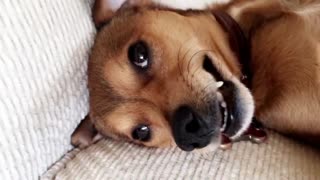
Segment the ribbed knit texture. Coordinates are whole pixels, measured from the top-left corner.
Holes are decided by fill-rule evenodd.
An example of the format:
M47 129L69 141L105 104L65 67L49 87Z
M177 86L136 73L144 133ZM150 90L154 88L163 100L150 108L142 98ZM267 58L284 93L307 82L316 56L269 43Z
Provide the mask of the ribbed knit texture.
M91 0L0 0L0 180L8 180L15 179L20 180L37 179L51 164L55 162L71 149L70 142L70 135L81 119L86 115L88 111L86 81L86 67L88 55L95 33L91 18L90 8ZM235 145L231 151L225 151L209 152L205 154L183 152L178 149L151 149L139 147L131 144L109 140L104 140L83 151L73 150L67 154L44 174L42 179L85 179L222 179L320 179L320 162L319 153L305 146L299 145L278 135L273 134L268 144L256 145L249 143L240 143Z
M15 179L19 180L38 179L43 172L72 148L70 144L70 135L79 122L86 114L88 110L86 82L86 72L88 55L95 33L90 14L90 0L0 0L0 180L7 180Z
M232 150L201 153L197 152L183 152L176 148L166 149L149 149L126 143L113 141L109 139L101 141L82 151L76 150L69 153L46 173L42 178L44 180L84 180L121 179L125 180L130 179L139 179L143 180L150 179L183 179L246 180L316 180L320 179L320 151L298 143L269 131L269 139L267 143L258 145L247 142L235 143Z

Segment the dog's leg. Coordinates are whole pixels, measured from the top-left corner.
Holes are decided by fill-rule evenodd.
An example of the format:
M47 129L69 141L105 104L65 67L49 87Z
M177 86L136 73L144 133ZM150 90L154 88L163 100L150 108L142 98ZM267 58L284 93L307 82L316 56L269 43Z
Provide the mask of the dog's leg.
M91 121L89 116L86 116L84 120L82 120L80 124L78 126L73 133L71 137L71 143L72 145L81 149L85 148L94 143L102 138L102 137L97 131Z

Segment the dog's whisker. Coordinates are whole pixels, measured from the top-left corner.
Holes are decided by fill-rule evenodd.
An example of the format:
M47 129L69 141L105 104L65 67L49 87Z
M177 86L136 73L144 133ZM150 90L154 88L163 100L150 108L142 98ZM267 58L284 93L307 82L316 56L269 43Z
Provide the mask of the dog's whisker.
M191 40L186 40L186 42L181 45L178 53L178 61L179 71L181 72L179 72L181 76L184 80L185 81L187 80L184 78L182 69L183 67L183 63L180 62L184 59L185 59L185 58L189 52L191 48L190 46L183 55L181 59L180 56L180 54L184 46L182 45L188 45L188 44L187 42Z
M210 88L210 84L211 85L216 81L213 79L212 78L204 88L202 88L200 92L204 92L209 86Z
M202 68L200 67L199 67L196 69L195 70L191 75L191 91L193 88L193 79L195 75L198 71L198 70ZM189 77L188 76L188 78L189 78Z
M191 62L194 58L195 56L202 52L209 51L207 50L200 50L198 51L191 56L188 62L187 68L187 72L191 71L190 70L190 66Z
M202 52L207 52L205 51L210 52L212 52L212 50L208 50L204 49L202 50L200 50L194 53L191 57L188 62L187 69L187 79L188 79L190 78L189 73L190 75L190 66L191 62L196 55ZM196 69L194 73L191 73L191 80L190 79L191 83L191 90L193 90L193 78L195 74L200 68L202 66L198 66L200 67Z

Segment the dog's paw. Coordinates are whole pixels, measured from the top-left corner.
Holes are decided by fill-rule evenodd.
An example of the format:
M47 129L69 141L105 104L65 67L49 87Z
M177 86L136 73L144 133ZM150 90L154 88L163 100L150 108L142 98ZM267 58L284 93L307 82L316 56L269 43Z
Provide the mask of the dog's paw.
M267 133L264 128L262 124L255 118L254 117L250 125L246 131L238 138L233 141L231 139L224 135L222 135L220 149L225 150L227 150L231 148L233 143L235 142L242 141L250 141L250 142L259 144L265 142L267 139Z
M253 120L249 127L239 139L240 140L248 140L252 142L252 143L256 143L259 144L265 142L267 139L267 134L262 124L255 118L253 118Z
M71 136L71 144L75 147L79 147L77 148L83 149L93 144L102 138L102 137L96 130L90 120L89 116L88 116L83 120L82 120Z

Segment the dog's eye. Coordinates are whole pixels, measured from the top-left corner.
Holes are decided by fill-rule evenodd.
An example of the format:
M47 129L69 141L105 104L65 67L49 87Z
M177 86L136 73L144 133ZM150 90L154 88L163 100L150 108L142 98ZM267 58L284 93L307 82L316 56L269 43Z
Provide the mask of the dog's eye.
M133 139L141 141L146 141L150 140L151 136L151 131L149 127L150 126L144 125L140 125L138 126L133 130L132 135Z
M128 57L131 63L138 67L142 69L146 69L148 67L149 63L149 50L145 42L140 41L136 43L135 43L129 47L128 53Z

